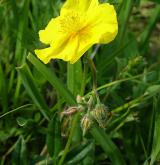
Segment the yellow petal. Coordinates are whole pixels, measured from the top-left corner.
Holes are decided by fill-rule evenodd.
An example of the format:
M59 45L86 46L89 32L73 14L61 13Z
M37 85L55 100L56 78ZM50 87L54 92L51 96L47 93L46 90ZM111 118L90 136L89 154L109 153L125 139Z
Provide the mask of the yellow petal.
M51 20L48 24L44 30L40 30L39 33L40 41L46 44L50 44L56 37L57 39L57 36L61 35L60 28L60 17L56 17L58 18L51 19Z
M86 28L86 29L82 31L79 35L79 44L76 55L72 57L72 59L70 61L71 64L75 63L82 55L84 55L85 52L93 45L98 42L97 38L93 35L91 31L88 31L90 30Z
M35 53L41 61L42 61L46 64L47 63L51 60L52 57L53 59L57 57L55 56L60 53L63 48L67 43L68 39L68 36L66 35L59 35L61 36L57 36L54 41L53 40L51 44L50 44L51 46L47 48L38 50L35 50Z
M35 52L35 53L40 60L44 63L46 64L50 61L50 57L49 57L51 53L52 55L53 48L51 47L48 48L38 50L40 49L36 49Z
M58 55L57 53L57 58L60 59L64 60L65 61L70 61L73 57L77 56L77 52L79 44L79 40L78 36L73 36L72 38L71 36L67 43L64 47L62 51L61 49L61 53L60 51Z
M81 43L81 44L77 51L77 54L72 57L72 59L70 59L70 63L73 64L79 60L81 56L83 56L86 51L95 43L93 42L85 42Z
M91 29L94 35L99 39L99 43L108 43L112 41L116 36L118 32L118 26L116 12L113 6L107 3L103 4L101 4L96 8L93 10L88 12L88 20L91 27Z
M47 63L52 59L63 59L65 61L69 61L75 56L76 56L77 51L78 47L78 36L73 36L75 37L72 37L68 39L66 37L66 40L62 43L59 42L59 46L58 44L54 44L52 45L51 43L51 47L44 49L39 50L35 50L35 53L41 61L42 61L46 64Z
M97 7L99 3L98 0L67 0L64 4L61 10L61 15L65 14L69 11L67 10L75 10L81 12L85 12L89 9L94 8L96 5Z

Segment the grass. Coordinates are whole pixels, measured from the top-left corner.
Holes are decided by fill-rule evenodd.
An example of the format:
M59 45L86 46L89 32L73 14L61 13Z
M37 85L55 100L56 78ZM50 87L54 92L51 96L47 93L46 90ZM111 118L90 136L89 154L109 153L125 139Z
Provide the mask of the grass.
M0 64L0 165L6 164L25 165L32 164L77 165L106 165L110 164L117 165L152 165L160 163L160 131L159 127L160 119L160 107L159 109L160 97L160 5L159 0L125 0L107 0L102 2L109 2L115 5L117 11L119 26L119 31L118 35L114 41L107 45L96 45L89 50L83 58L73 65L68 64L60 60L53 61L46 65L40 62L34 54L34 49L43 45L38 40L38 31L44 28L50 19L57 16L63 2L60 0L25 0L19 1L9 0L2 0L0 3ZM96 109L96 104L101 105L105 105L105 109ZM97 86L97 96L92 85ZM76 96L80 94L83 98ZM97 112L93 114L93 109Z

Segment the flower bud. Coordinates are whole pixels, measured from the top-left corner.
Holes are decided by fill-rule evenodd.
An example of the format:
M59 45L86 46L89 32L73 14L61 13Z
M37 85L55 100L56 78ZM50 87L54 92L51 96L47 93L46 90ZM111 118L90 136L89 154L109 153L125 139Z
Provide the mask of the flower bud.
M82 97L79 95L77 95L76 100L78 104L81 104L82 102Z
M103 104L97 104L95 108L91 113L91 114L93 117L98 123L101 127L105 127L106 126L106 122L108 118L108 114L107 107Z
M84 136L90 127L91 127L92 121L88 114L86 114L81 120L81 126L83 134Z

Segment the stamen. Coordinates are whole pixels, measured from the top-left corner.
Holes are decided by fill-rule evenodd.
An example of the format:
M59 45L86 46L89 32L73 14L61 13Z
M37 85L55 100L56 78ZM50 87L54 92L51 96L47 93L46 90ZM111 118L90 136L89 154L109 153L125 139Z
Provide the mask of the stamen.
M82 30L80 29L83 29L84 24L84 20L82 16L82 14L81 16L78 12L72 11L71 12L67 14L67 15L62 18L61 17L60 24L60 32L67 33L75 35L78 32Z

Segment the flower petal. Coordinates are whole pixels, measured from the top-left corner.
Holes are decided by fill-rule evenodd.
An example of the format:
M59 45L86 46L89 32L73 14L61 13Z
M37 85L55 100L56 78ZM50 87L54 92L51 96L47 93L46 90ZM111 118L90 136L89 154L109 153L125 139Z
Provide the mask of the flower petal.
M49 57L51 53L52 55L53 48L51 47L48 48L38 50L40 49L36 49L35 52L35 53L40 60L44 63L46 64L50 61L50 57Z
M83 32L83 34L79 34L79 43L76 55L72 57L72 59L70 61L71 64L75 63L83 54L84 56L84 54L90 47L98 42L97 39L91 32L90 30L89 32L87 28L86 31Z
M98 6L99 3L98 0L67 0L64 4L61 10L61 15L66 14L67 11L70 10L75 10L79 12L83 12L87 11L87 10L95 7Z
M91 25L91 29L94 35L97 35L97 37L99 40L98 44L99 43L108 43L112 41L116 36L118 31L118 26L116 12L113 6L108 3L104 3L106 4L100 4L98 7L91 11L89 11L87 15L88 15L89 23L87 23Z
M51 43L51 47L45 49L39 50L35 50L35 53L41 61L42 61L46 64L47 63L52 59L63 59L65 61L69 61L75 56L76 56L77 51L78 47L78 36L74 36L76 37L72 37L68 39L66 37L66 40L62 43L59 42L59 46L57 43L57 45L53 44L53 46Z
M54 18L50 20L50 21L44 30L40 30L39 33L40 41L46 44L50 44L56 37L57 39L57 36L61 35L60 28L60 17L56 17L58 18Z
M70 37L70 38L62 51L58 54L57 53L57 58L61 59L65 61L70 61L73 57L77 56L77 52L79 44L79 40L78 36L72 36L74 37Z

